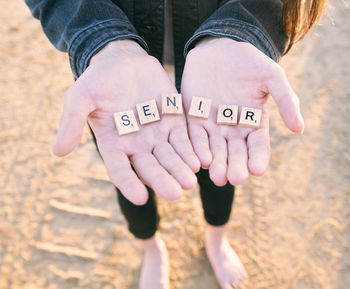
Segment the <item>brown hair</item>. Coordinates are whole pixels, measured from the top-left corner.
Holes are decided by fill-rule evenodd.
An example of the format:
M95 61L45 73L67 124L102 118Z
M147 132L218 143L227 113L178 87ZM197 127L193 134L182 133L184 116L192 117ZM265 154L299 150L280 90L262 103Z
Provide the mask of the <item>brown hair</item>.
M289 43L284 54L286 54L297 41L301 40L312 27L321 17L325 9L326 4L328 0L285 0L283 6L283 23L284 29L286 33L289 38Z

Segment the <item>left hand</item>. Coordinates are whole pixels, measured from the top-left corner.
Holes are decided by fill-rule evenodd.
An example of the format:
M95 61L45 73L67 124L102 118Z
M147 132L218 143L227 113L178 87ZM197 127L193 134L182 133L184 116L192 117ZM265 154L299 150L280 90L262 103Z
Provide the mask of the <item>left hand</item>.
M186 113L188 113L193 95L213 99L209 119L203 119L187 116L189 135L195 151L201 162L202 167L209 168L210 178L216 185L221 186L229 180L231 184L236 185L243 183L250 173L254 175L262 175L266 170L268 166L270 155L269 122L266 104L268 94L271 94L278 106L280 114L286 126L295 133L301 133L305 127L300 111L298 98L292 89L283 70L280 66L249 43L238 42L228 38L206 38L198 43L187 55L182 81L181 89ZM218 125L216 122L217 108L221 104L234 104L239 106L239 110L244 106L262 109L262 115L260 127L255 129L239 126Z
M162 93L177 93L176 89L157 59L147 54L145 50L135 41L130 39L120 39L110 42L92 57L89 66L73 85L69 89L66 94L64 109L56 140L53 146L53 153L58 156L64 156L73 150L80 140L84 126L87 120L95 135L98 147L105 164L112 183L119 188L124 197L136 205L144 205L149 197L145 184L167 200L177 200L182 193L182 189L191 189L196 183L196 178L194 172L199 170L200 165L188 138L185 116L164 115L161 120L140 127L140 131L122 136L118 134L113 116L115 112L133 110L136 116L136 104L157 98L159 108Z

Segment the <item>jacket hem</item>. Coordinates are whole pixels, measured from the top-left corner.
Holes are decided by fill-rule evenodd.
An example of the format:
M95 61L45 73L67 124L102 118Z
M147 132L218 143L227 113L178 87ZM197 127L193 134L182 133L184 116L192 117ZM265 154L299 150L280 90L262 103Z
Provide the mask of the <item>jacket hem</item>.
M96 23L79 32L79 34L75 36L68 50L70 65L75 78L77 78L85 71L92 56L96 53L108 43L115 40L122 39L134 39L148 52L150 51L145 40L137 34L136 30L131 29L130 24L124 21L114 20L108 20L102 22Z
M188 40L184 47L184 55L185 59L189 50L193 48L196 43L202 38L209 35L211 36L226 37L230 38L237 41L249 43L253 45L269 57L275 61L276 61L280 58L280 54L270 38L267 33L266 33L260 28L251 24L237 20L221 20L219 21L210 21L206 23L196 31L192 37Z

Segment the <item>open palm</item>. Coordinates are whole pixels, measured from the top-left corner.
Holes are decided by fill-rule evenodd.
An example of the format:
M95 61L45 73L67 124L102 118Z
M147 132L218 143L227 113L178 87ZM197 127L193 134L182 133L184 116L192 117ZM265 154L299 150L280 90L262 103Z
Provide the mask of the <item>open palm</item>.
M177 116L164 115L161 121L141 126L139 131L126 135L119 136L113 118L113 113L128 110L133 110L136 116L135 104L150 100L156 99L159 109L162 93L177 93L176 89L159 63L155 58L150 56L135 42L131 40L118 40L109 44L93 57L88 68L68 91L66 95L65 104L60 127L52 150L57 156L62 156L72 151L80 140L83 128L87 119L90 126L95 134L98 146L111 180L121 191L127 199L136 204L142 204L147 201L148 195L145 184L167 199L177 199L182 192L181 188L188 189L193 187L196 182L196 178L193 172L199 169L200 164L193 150L187 134L185 115ZM131 168L130 161L134 167L136 174Z
M209 38L201 41L188 53L182 80L181 90L183 95L185 108L188 113L192 97L197 96L213 99L209 120L187 116L189 135L195 151L200 160L203 167L209 168L210 176L214 183L220 186L225 184L228 180L235 185L241 184L250 174L259 175L264 173L268 166L270 154L269 125L268 114L266 104L268 94L272 95L278 105L280 113L287 127L297 133L302 132L304 123L299 110L299 101L289 84L287 79L281 67L250 44L239 42L226 38ZM244 106L262 109L261 126L257 129L240 126L217 125L216 121L217 108L221 104L234 104L240 107Z

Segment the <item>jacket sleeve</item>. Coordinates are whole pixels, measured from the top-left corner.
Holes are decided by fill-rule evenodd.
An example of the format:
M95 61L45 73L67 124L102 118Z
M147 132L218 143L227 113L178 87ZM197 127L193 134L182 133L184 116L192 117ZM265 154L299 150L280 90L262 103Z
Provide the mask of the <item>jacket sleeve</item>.
M229 37L235 40L250 43L277 62L283 53L288 42L288 39L282 28L282 17L283 1L277 0L228 0L222 1L221 5L208 19L204 21L187 42L184 48L184 56L186 57L187 53L199 40L205 36Z
M144 39L140 37L127 17L121 9L110 0L35 0L25 0L25 1L34 17L40 20L44 32L53 45L61 51L68 52L71 68L74 75L77 79L83 73L86 68L91 57L108 42L118 39L134 39L148 52L148 46Z

